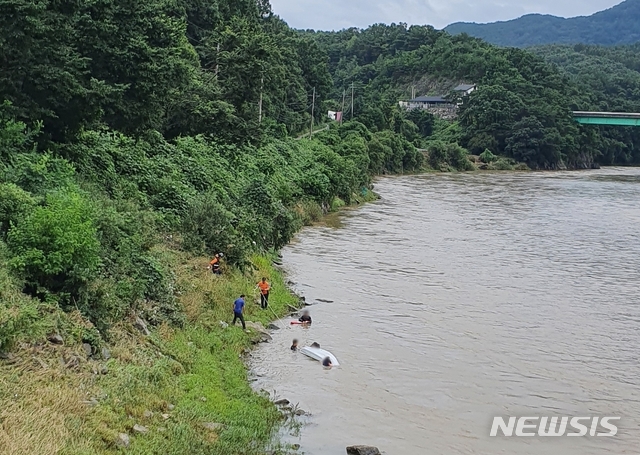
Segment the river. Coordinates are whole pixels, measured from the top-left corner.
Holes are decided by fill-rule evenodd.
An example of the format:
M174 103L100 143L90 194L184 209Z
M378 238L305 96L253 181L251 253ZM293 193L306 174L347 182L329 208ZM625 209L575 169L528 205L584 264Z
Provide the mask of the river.
M435 174L377 179L375 187L382 200L330 216L324 224L304 229L283 252L285 266L296 288L309 302L314 324L308 329L287 326L252 354L251 366L255 387L276 392L310 413L299 435L286 437L308 455L344 455L347 444L375 445L388 455L455 454L581 455L639 453L640 435L640 169L608 168L585 172ZM488 437L495 416L620 416L616 437ZM288 349L294 337L304 346L316 341L336 355L342 366L330 370Z

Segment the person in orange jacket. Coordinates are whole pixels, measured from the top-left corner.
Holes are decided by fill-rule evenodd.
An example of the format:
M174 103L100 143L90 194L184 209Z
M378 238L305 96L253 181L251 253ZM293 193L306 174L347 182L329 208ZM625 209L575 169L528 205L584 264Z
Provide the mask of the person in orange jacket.
M220 264L220 260L223 256L223 253L219 253L214 256L207 269L211 269L212 273L217 275L221 275Z
M261 302L261 307L262 309L266 309L268 305L269 294L270 288L270 284L267 282L265 277L263 277L261 281L257 284L257 286L260 290Z

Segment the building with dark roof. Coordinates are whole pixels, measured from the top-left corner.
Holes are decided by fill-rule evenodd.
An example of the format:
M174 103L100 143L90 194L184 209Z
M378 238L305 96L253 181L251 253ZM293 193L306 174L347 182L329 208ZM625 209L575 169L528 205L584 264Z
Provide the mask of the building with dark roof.
M478 88L475 84L461 84L459 85L453 89L453 91L459 94L465 95L469 95L470 94Z
M408 101L404 101L400 102L400 106L409 110L416 109L444 108L455 108L455 105L449 100L442 96L420 96L415 98Z

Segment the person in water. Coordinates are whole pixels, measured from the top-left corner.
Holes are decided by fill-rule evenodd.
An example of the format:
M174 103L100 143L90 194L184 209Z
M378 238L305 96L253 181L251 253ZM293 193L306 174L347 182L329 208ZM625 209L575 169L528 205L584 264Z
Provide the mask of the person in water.
M297 339L293 339L292 345L291 348L292 351L297 351L298 347L298 341Z
M302 315L299 319L298 321L304 324L310 324L312 323L312 319L311 318L308 310L304 310Z
M332 367L332 363L330 357L327 357L323 359L322 363L323 367L327 368L331 368Z
M311 344L311 347L316 348L320 348L320 345L316 342L315 342Z

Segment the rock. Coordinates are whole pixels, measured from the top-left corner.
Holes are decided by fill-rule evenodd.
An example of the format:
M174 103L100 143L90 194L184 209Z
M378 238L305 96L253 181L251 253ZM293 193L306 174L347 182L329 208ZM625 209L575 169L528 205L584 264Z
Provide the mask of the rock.
M135 426L134 424L133 431L136 433L140 434L144 434L148 432L149 431L148 428L138 424L136 424Z
M267 327L267 329L274 330L280 330L280 327L272 323L270 323Z
M205 402L207 401L206 397L202 396L204 397L200 397L200 401Z
M144 418L148 419L153 417L154 413L153 412L149 410L145 410L143 414Z
M92 346L88 343L83 343L82 346L83 349L88 358L89 357L92 355L93 351L93 350Z
M257 322L247 321L246 324L247 327L252 329L256 331L264 331L266 330L264 326L259 322Z
M326 303L334 303L334 301L333 300L323 299L315 299L319 302Z
M279 267L280 267L284 264L280 261L273 261L273 265Z
M49 341L54 344L61 345L65 342L64 341L61 335L58 334L48 335L48 341Z
M350 446L346 448L347 454L350 455L381 455L381 454L378 448L372 446L360 445L356 445L354 446Z
M105 365L100 365L98 368L98 372L100 375L104 375L108 374L109 370L108 369Z
M168 410L171 411L175 409L175 405L171 404L168 404L167 407Z
M265 332L259 332L258 337L255 341L255 342L260 343L266 343L272 341L272 338L270 334Z
M221 327L221 328L226 329L228 327L228 323L224 322L225 321L220 321L219 323Z
M277 406L285 406L290 404L290 401L286 399L281 399L276 401L273 403Z
M297 451L301 448L300 444L292 444L291 447L292 450Z
M306 416L308 413L305 411L301 409L299 409L295 411L295 415L298 416Z
M82 403L90 407L94 407L98 405L100 403L94 398L89 399L91 400L83 401Z
M103 359L105 360L109 360L111 357L110 351L106 348L102 348L101 353Z
M268 342L272 340L271 336L264 327L261 323L251 322L246 322L246 326L251 329L255 331L258 335L255 341L260 342Z
M124 448L128 448L130 444L130 439L128 435L124 433L120 433L117 438L116 441L116 445L119 447Z
M148 330L146 322L139 317L137 315L136 317L133 324L135 328L136 328L140 331L146 336L150 336L150 331Z
M224 429L224 425L219 423L211 422L207 422L202 424L203 428L204 428L210 431L216 431L216 432L220 431Z
M162 418L165 420L169 419L170 417L170 415L168 414L161 414Z

